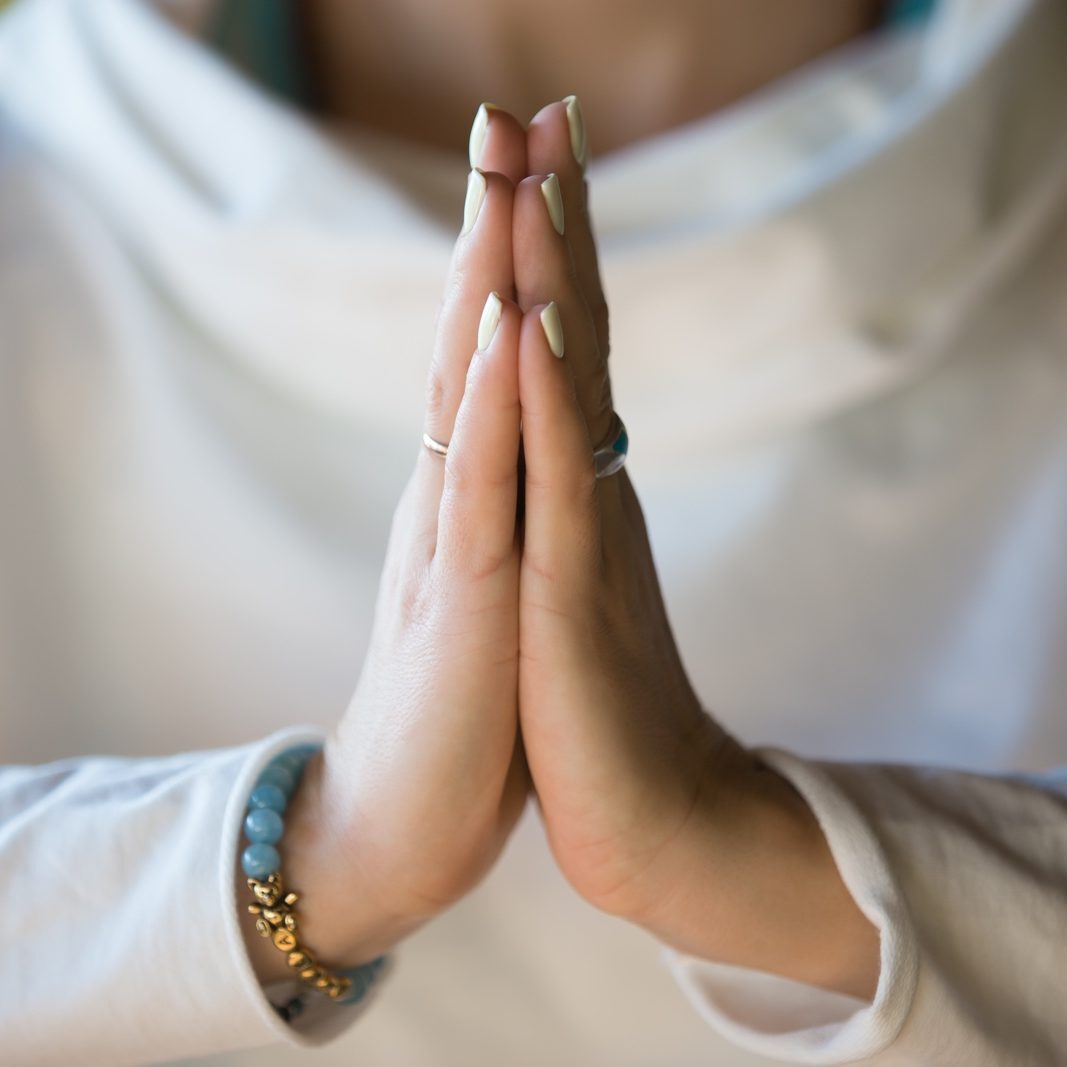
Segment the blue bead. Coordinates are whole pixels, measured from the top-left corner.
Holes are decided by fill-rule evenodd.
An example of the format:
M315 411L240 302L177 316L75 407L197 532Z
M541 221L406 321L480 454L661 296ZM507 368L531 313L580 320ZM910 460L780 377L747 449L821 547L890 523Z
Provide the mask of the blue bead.
M275 757L271 762L272 766L281 767L293 776L294 780L298 780L308 757L302 753L292 750L288 750Z
M257 785L269 784L277 786L286 796L291 794L295 786L296 780L295 775L285 768L273 763L265 767L258 780Z
M273 845L262 843L255 843L248 846L242 854L242 868L248 877L262 880L281 868L280 854Z
M352 1004L357 1003L363 999L370 987L372 981L367 978L362 972L347 972L351 983L347 991L337 998L337 1002L344 1004Z
M341 1003L352 1004L361 1001L378 979L379 973L386 963L386 956L380 956L369 962L351 969L343 970L340 973L349 978L351 983L349 990L337 1000Z
M256 808L248 813L244 822L245 835L250 842L257 843L274 844L281 839L284 829L284 823L279 813L275 810L268 808Z
M285 811L287 804L287 797L278 786L268 783L257 785L252 791L249 802L250 809L258 809L262 808L271 809L279 813Z

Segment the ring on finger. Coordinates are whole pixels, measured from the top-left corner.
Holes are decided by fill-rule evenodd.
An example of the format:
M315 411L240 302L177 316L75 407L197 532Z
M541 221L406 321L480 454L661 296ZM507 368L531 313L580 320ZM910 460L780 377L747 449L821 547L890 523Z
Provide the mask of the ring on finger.
M605 443L594 451L594 459L595 477L598 479L607 477L616 473L625 465L629 446L629 438L625 425L617 413L613 411L611 429Z
M430 452L443 457L447 455L448 449L448 444L439 441L424 432L422 436L422 443Z

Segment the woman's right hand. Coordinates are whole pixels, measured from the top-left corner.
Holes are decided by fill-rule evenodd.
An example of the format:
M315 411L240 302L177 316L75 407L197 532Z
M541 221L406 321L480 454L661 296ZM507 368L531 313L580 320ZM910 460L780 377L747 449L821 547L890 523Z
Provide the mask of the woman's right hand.
M525 803L529 783L517 729L518 611L519 551L516 536L520 435L517 358L520 311L513 301L512 221L514 182L525 175L525 132L507 113L492 111L479 156L484 173L471 172L463 231L456 244L437 327L425 423L426 434L449 445L446 459L420 445L413 473L394 516L368 656L351 704L321 755L310 762L290 807L283 852L285 880L301 892L301 930L308 944L327 964L351 965L376 956L473 888L496 858ZM262 979L285 971L281 952L253 950Z

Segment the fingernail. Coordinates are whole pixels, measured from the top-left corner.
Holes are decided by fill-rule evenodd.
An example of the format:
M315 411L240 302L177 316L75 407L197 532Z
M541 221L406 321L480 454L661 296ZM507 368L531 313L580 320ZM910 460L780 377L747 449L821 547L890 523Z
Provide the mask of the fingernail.
M562 99L566 106L566 114L569 126L572 151L576 160L584 172L587 161L587 144L584 120L577 96L572 94Z
M488 297L482 313L478 329L478 336L477 351L482 352L488 348L492 341L500 321L502 312L502 301L496 292L491 292Z
M564 209L557 174L551 173L541 184L541 191L546 204L551 221L558 234L563 235L565 226Z
M564 352L564 340L562 326L557 305L554 301L544 307L539 315L547 342L554 356L562 359Z
M471 170L468 179L464 208L462 235L468 234L475 224L487 191L487 182L484 174L476 168Z
M469 156L471 168L477 168L480 164L488 131L489 115L490 110L497 109L495 105L488 103L482 103L479 107L473 122L469 139Z

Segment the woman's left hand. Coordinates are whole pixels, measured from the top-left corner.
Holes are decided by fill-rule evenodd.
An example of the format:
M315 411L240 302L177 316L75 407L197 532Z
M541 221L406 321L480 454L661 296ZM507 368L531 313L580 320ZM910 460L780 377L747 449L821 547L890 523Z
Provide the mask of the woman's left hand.
M686 676L671 632L638 499L625 471L596 480L592 449L604 443L612 423L606 305L600 284L583 172L584 138L575 107L559 103L543 109L529 126L526 149L532 176L516 187L513 240L517 299L525 313L520 333L519 382L525 461L525 526L520 578L519 711L525 750L552 850L568 881L593 905L642 925L682 950L862 995L873 992L878 970L878 938L842 883L814 816L788 783L749 754L705 713ZM551 192L544 189L547 173L557 174L563 210L550 211Z

